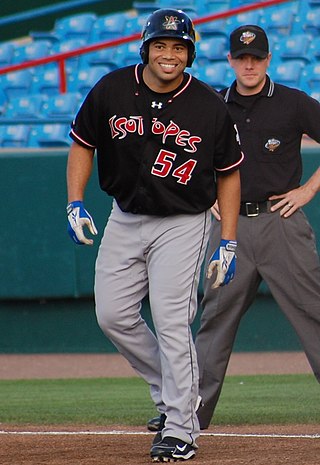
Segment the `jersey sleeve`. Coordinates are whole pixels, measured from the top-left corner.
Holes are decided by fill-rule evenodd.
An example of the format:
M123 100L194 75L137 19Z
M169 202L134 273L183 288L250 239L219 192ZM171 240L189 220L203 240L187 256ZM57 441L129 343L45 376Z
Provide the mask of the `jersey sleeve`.
M99 113L99 108L98 101L96 96L97 92L97 88L93 88L89 93L82 104L76 116L71 125L70 137L76 142L80 145L86 148L92 149L96 148L97 144L96 137L97 120L97 116Z
M315 99L305 93L306 92L299 91L299 98L297 106L297 115L298 113L297 121L299 121L300 129L302 133L307 134L311 138L320 144L320 103Z
M216 142L214 158L214 169L218 175L228 174L238 169L244 159L244 155L241 149L239 134L236 125L232 120L230 115L224 103L221 102L223 109L217 118L216 125Z

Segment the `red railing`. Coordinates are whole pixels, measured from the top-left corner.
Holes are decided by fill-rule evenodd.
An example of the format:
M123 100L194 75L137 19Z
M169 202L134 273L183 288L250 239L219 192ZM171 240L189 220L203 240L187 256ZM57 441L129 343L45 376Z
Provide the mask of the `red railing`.
M101 42L69 51L67 52L59 53L48 57L31 60L25 62L7 66L0 69L0 75L24 69L30 67L34 67L54 62L57 62L59 73L59 89L61 93L65 93L67 90L67 86L65 65L65 61L70 58L92 52L109 47L113 47L138 40L142 37L140 33L136 33L131 35L116 39ZM268 0L254 3L235 8L225 11L194 19L194 24L197 25L229 17L257 9L260 9L282 3L285 3L294 0Z

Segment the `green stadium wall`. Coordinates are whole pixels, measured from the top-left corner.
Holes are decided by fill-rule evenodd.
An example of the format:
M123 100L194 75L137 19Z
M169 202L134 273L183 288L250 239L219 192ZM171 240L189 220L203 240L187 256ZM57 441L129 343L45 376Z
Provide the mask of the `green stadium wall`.
M52 150L42 151L29 149L28 151L2 150L0 154L0 193L1 197L0 262L0 353L80 353L115 352L115 348L102 334L96 322L94 310L93 289L95 259L105 223L112 207L112 199L100 191L95 167L86 192L86 206L94 218L99 232L92 247L78 246L72 243L67 234L66 207L66 185L65 176L67 156L67 150ZM276 351L301 350L296 334L279 309L265 285L263 285L254 303L242 321L235 345L235 351ZM320 153L319 149L303 149L304 179L308 178L319 166ZM315 198L304 209L316 233L320 251L320 219L319 198ZM152 325L147 298L142 307L142 315ZM200 311L193 326L194 333L199 325Z

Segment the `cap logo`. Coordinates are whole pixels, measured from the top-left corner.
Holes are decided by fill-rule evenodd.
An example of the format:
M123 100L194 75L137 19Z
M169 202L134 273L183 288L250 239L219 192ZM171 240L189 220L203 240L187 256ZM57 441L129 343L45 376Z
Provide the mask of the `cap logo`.
M240 42L241 42L246 45L248 45L256 38L256 34L252 33L254 32L247 31L245 32L243 32L240 38Z
M180 22L176 16L165 16L165 21L163 24L164 28L167 30L176 30L178 29L178 25Z
M280 141L274 138L270 138L265 145L265 147L268 151L273 152L281 145Z

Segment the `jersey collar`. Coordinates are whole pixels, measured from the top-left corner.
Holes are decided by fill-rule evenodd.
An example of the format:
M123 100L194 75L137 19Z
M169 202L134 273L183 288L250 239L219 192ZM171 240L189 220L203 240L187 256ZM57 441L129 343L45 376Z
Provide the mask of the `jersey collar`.
M267 74L266 78L266 82L260 94L262 96L268 97L272 97L274 92L274 83ZM235 93L236 85L236 81L234 81L231 86L227 88L226 92L224 96L225 103L229 102L237 100L236 99L236 91Z
M183 85L178 87L176 93L173 94L170 98L167 103L172 103L173 100L185 91L190 84L192 79L192 75L188 73L184 73L187 77L187 79L183 81ZM137 97L139 94L139 88L141 87L142 83L142 73L144 65L138 63L135 67L135 77L137 88L135 94Z

